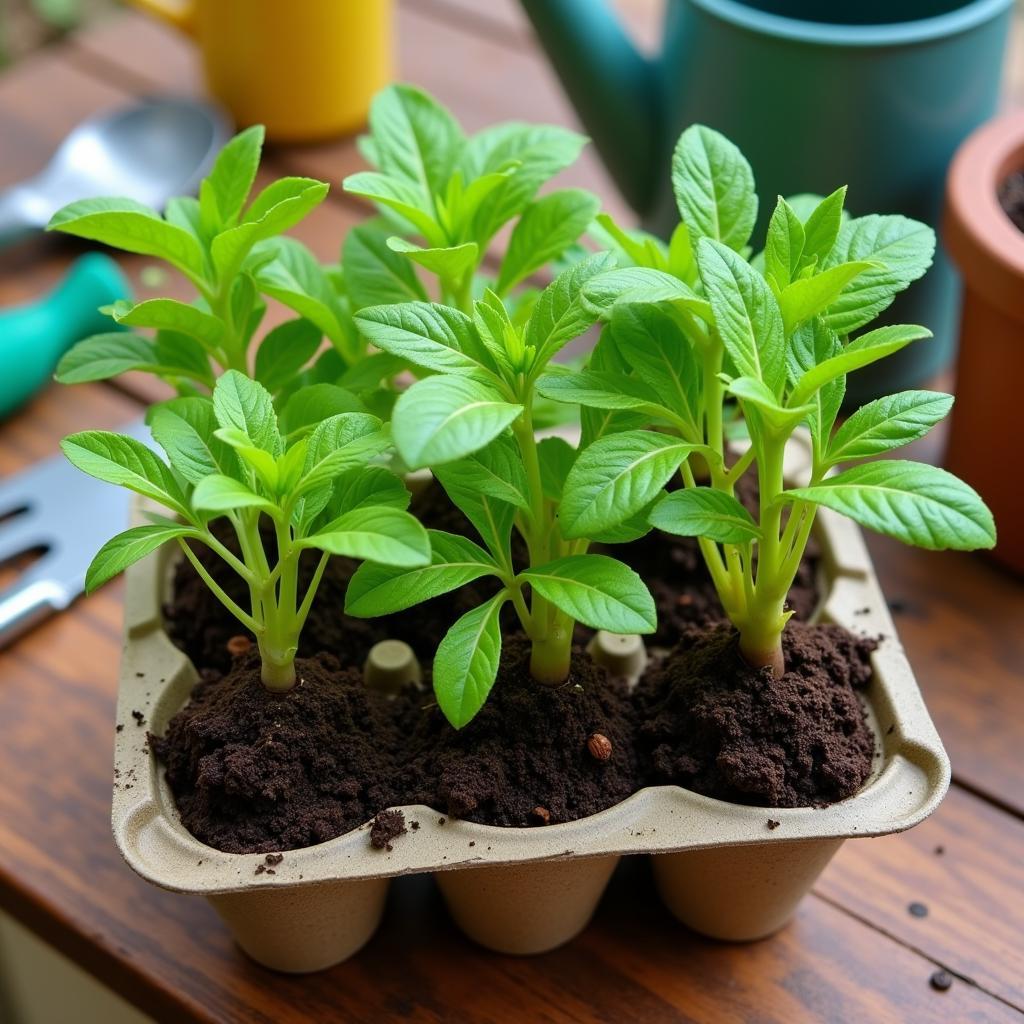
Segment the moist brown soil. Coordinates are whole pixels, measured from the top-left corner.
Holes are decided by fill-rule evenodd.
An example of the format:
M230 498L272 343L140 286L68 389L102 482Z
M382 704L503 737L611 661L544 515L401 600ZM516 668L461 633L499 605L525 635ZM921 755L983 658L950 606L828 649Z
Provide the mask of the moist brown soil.
M588 816L624 800L638 788L634 747L635 714L624 681L611 679L579 649L574 650L570 676L565 684L555 688L537 684L529 675L529 643L520 635L506 636L497 680L486 705L461 731L451 728L435 704L412 712L403 726L408 738L408 755L396 781L404 802L425 804L456 817L491 825L526 826L569 821ZM588 739L597 732L610 740L613 750L607 760L597 760L588 749Z
M690 626L708 627L723 620L725 615L696 538L680 537L653 530L645 536L631 543L609 547L607 553L631 566L646 582L654 597L658 618L657 632L645 640L649 647L672 647ZM786 602L797 620L807 621L817 609L821 596L818 584L820 557L820 548L811 537ZM747 508L756 514L759 498L757 476L749 471L740 478L735 489L736 496ZM681 485L676 477L666 489L673 490Z
M393 848L392 841L407 833L404 815L401 810L389 809L378 813L372 823L370 834L370 843L373 848L385 850L390 853Z
M998 199L1005 213L1020 231L1024 232L1024 171L1017 171L1005 179L998 189Z
M345 592L358 563L348 558L332 557L328 562L302 634L300 653L309 656L325 651L335 656L344 667L362 667L371 646L386 638L407 641L422 661L431 661L439 641L458 617L480 604L497 591L497 582L485 578L449 594L396 614L375 619L360 619L343 614ZM176 564L172 584L172 598L164 607L165 624L172 641L189 656L198 669L210 668L227 673L233 661L227 645L233 636L251 635L226 609L184 557ZM427 528L473 535L472 526L447 498L440 486L432 482L414 497L411 510ZM250 599L245 584L221 558L200 543L192 546L204 568L234 601L246 608ZM304 593L316 568L320 554L309 551L301 558L299 593ZM238 556L239 544L227 519L213 523L214 534ZM267 523L261 533L270 558L276 547L272 529Z
M151 746L166 768L166 774L186 828L203 843L231 853L261 853L295 849L330 840L364 823L393 802L394 755L401 741L392 705L382 696L364 689L359 672L343 670L335 658L325 654L296 662L300 684L285 694L270 694L260 682L258 657L252 653L242 656L227 676L209 671L193 691L189 704L172 718L164 737L150 736Z
M776 679L768 669L752 670L739 654L734 630L724 624L706 631L689 630L675 649L652 667L641 681L634 698L640 723L637 733L641 785L675 784L721 800L767 807L821 806L849 797L863 785L871 770L875 743L856 692L872 678L869 657L878 642L855 636L838 625L808 625L791 621L784 634L785 674Z

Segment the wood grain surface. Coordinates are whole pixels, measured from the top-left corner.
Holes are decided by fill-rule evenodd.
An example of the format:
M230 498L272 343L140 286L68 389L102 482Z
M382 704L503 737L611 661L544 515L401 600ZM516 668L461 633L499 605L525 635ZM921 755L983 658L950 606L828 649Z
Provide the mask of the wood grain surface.
M978 557L918 552L880 538L869 539L911 661L953 760L956 785L933 819L906 835L847 843L788 928L772 939L744 947L711 942L687 932L658 904L644 861L625 861L590 928L570 946L535 960L497 956L474 947L450 923L434 885L426 878L402 879L393 886L384 923L371 944L350 963L304 980L275 975L245 960L204 900L167 894L142 882L120 861L109 834L113 714L120 640L122 586L115 582L0 653L0 906L155 1018L173 1022L478 1021L482 1022L889 1021L1020 1021L1024 1015L1024 866L1020 748L1024 725L1024 587ZM0 78L0 187L39 168L63 133L80 117L156 88L198 91L198 68L186 41L136 14L126 14L23 63ZM402 75L438 93L471 128L506 117L576 123L513 1L405 0L399 12ZM113 384L48 389L0 428L0 474L5 476L56 451L60 436L85 427L113 427L133 416L154 392L151 380L127 377ZM49 236L0 257L0 304L26 300L52 284L81 247ZM327 146L271 150L265 174L300 171L336 183L358 164L350 141ZM343 235L367 210L335 188L329 201L297 233L324 259L335 257ZM648 0L620 2L639 37L654 40ZM614 195L594 157L587 158L572 181ZM935 991L928 979L941 966L956 976L949 992ZM123 261L141 296L141 258ZM928 907L925 918L907 912L911 901Z

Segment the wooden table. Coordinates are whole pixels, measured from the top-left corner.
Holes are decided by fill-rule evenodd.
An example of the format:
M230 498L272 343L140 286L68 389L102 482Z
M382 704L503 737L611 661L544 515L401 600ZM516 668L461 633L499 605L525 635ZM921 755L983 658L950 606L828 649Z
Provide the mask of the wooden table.
M538 959L518 959L485 953L457 933L428 879L398 880L380 932L355 960L319 975L299 979L273 975L242 957L204 900L171 895L143 883L120 861L109 834L113 713L120 639L122 586L115 583L38 629L0 657L0 907L151 1016L173 1022L482 1021L1020 1021L1024 1012L1024 795L1020 750L1024 735L1024 588L979 558L958 554L925 554L874 537L870 543L911 659L952 758L956 782L935 817L907 835L847 843L787 929L771 940L739 947L702 940L674 922L656 900L643 862L625 862L590 928L570 946ZM61 136L83 115L160 88L196 92L199 80L193 54L182 40L139 16L125 15L40 53L0 78L0 186L38 169ZM435 92L471 128L513 117L573 124L573 116L512 1L402 0L398 28L403 76ZM114 426L137 414L153 382L128 377L108 385L50 388L0 430L0 473L7 474L56 451L57 440L72 429ZM62 239L44 238L0 257L0 304L29 299L55 280L78 249ZM334 183L360 163L351 140L330 145L272 150L266 171L313 174ZM343 233L368 211L337 189L299 234L323 259L336 257ZM565 180L597 189L617 213L622 205L593 155L587 155ZM626 6L637 27L651 38L650 4L633 0ZM949 991L934 991L928 979L941 966L955 976ZM124 259L141 297L150 294L139 277L146 260ZM924 918L907 912L911 901L928 907Z

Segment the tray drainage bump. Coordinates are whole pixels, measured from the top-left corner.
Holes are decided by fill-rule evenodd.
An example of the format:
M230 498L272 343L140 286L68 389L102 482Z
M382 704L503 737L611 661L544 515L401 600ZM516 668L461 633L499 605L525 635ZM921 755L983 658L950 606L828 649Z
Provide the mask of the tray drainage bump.
M388 639L379 642L372 647L367 656L363 669L364 679L366 686L379 692L391 695L397 694L402 688L411 683L419 685L422 680L422 671L418 660L412 648L406 643L400 640Z
M595 663L606 670L610 676L636 680L645 668L648 658L645 646L641 637L636 634L623 635L610 633L602 630L597 632L587 645L586 650Z

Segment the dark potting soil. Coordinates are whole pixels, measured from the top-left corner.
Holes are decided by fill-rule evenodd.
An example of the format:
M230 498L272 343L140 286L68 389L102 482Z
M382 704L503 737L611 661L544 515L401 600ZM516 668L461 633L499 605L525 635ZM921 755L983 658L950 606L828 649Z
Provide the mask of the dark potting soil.
M1005 213L1020 231L1024 232L1024 170L1012 174L1003 181L998 190L998 199Z
M497 591L497 581L481 579L457 591L396 614L375 619L359 619L343 613L346 589L359 563L347 558L333 556L328 562L302 634L300 653L309 656L325 650L337 657L343 666L361 667L372 645L389 638L407 641L420 659L429 664L441 639L455 620ZM175 565L171 600L163 607L167 632L174 643L188 655L198 669L211 668L227 673L233 661L228 642L237 635L250 635L226 609L184 557ZM452 505L440 486L432 482L414 497L411 508L425 527L473 535L472 527L459 510ZM244 582L220 557L199 543L192 547L205 569L233 600L246 609L250 599ZM320 555L310 550L301 556L299 592L303 594L312 577ZM236 555L240 554L237 538L227 519L213 523L214 534ZM272 527L265 523L261 534L269 556L276 550Z
M838 625L807 625L791 620L783 638L786 672L776 679L768 669L752 670L739 654L736 633L725 624L707 631L689 630L674 650L650 669L638 686L635 696L639 724L637 738L641 785L676 784L722 800L768 807L820 806L849 797L863 785L871 770L875 742L855 690L865 687L871 678L870 654L878 642L853 635Z
M391 852L393 848L392 841L407 833L404 815L401 810L389 809L378 813L372 823L370 834L370 843L373 848L385 850Z
M634 748L635 715L624 681L611 679L576 648L568 681L557 688L540 685L529 676L529 643L521 634L506 636L497 680L488 701L472 722L460 730L452 729L434 703L411 712L403 724L409 750L396 780L403 802L426 804L451 816L491 825L526 826L563 822L588 816L622 801L638 789ZM597 732L611 743L611 754L604 761L592 755L587 742Z
M689 626L707 627L724 619L724 612L696 539L671 535L658 530L653 530L645 536L631 543L607 547L607 553L631 566L646 582L654 598L658 615L657 633L644 639L649 646L664 647L673 646ZM818 606L821 596L818 584L820 548L812 536L807 546L787 601L797 620L808 621ZM756 476L748 471L737 483L736 496L750 510L756 514L759 498L759 491ZM679 484L677 479L667 489L672 490Z
M393 705L384 696L365 690L359 672L343 669L335 658L325 654L295 662L301 683L285 694L270 694L260 682L258 655L254 651L242 657L228 676L208 671L194 689L189 704L172 718L163 737L150 736L151 746L162 763L186 828L203 843L231 853L261 853L295 849L326 841L365 823L393 802L394 753L402 742Z

